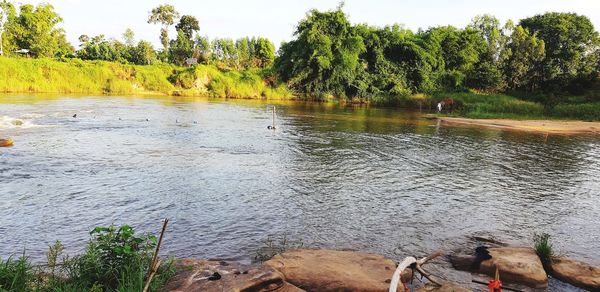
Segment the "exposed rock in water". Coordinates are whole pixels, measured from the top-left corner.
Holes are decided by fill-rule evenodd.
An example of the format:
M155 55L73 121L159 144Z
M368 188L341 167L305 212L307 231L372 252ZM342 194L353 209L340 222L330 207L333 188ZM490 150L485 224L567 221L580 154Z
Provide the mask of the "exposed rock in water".
M560 280L571 284L578 287L593 291L600 291L600 268L591 266L585 263L561 257L552 258L551 269L551 275Z
M190 292L194 291L213 292L229 291L252 292L302 292L305 291L290 284L284 280L282 275L274 269L267 266L246 266L235 263L219 261L214 261L185 259L177 261L177 273L164 288L164 291Z
M264 264L274 268L283 274L286 281L308 291L388 291L392 276L397 264L392 260L376 254L348 251L322 250L308 250L304 249L288 251L274 257ZM400 286L397 291L405 291Z
M535 288L545 288L549 285L547 275L539 258L532 248L520 247L501 247L499 248L491 248L487 249L491 258L481 261L478 269L472 269L475 260L475 256L467 255L456 255L450 257L451 263L456 269L486 274L490 276L494 276L496 267L499 269L502 282L509 282L520 283Z

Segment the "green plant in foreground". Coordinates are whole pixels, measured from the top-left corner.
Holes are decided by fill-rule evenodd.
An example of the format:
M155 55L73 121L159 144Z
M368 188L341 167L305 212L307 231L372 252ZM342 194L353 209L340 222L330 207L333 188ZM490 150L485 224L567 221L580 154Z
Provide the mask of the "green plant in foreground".
M540 258L544 265L550 264L554 255L553 248L551 241L551 236L547 233L541 232L543 233L535 233L533 241L534 241L534 248L537 254Z
M28 290L30 285L34 279L33 269L23 251L23 255L16 260L11 257L4 261L5 260L0 259L0 291L24 291Z

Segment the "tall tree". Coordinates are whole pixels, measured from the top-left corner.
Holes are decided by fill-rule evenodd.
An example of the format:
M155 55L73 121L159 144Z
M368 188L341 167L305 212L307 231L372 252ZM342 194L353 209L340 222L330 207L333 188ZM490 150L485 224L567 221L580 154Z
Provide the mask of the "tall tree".
M135 35L132 29L131 28L127 28L125 32L124 32L122 36L124 41L127 46L132 47L134 46L135 39L134 41Z
M179 13L175 9L174 5L165 4L157 7L151 10L148 20L148 23L153 24L162 24L163 26L161 29L160 39L165 51L168 49L169 43L168 28L175 23L176 19L179 18Z
M546 48L546 57L544 61L541 74L546 86L553 87L564 88L577 78L595 78L594 67L596 56L592 53L599 43L598 31L596 32L592 23L587 17L573 13L561 13L553 12L535 16L521 20L520 25L529 30L532 34L536 34L540 39L544 40Z
M312 10L308 13L306 18L300 21L294 34L296 39L282 46L280 50L280 57L276 67L282 78L294 89L317 98L322 98L328 94L343 97L348 96L348 89L352 87L359 65L359 56L365 49L363 39L356 34L341 6L335 10L324 12Z
M191 41L194 33L199 31L200 29L199 23L197 19L193 16L187 15L183 15L180 19L178 24L176 26L176 30L181 31L182 31L187 38Z
M545 42L538 39L536 35L531 35L528 30L518 25L514 30L506 49L503 53L505 58L504 71L508 88L512 90L527 90L532 91L539 87L539 81L540 77L538 69L545 56Z
M35 7L31 4L21 5L19 14L9 18L6 29L5 34L8 35L15 48L28 49L34 57L51 57L57 55L63 55L72 52L72 46L66 41L66 37L63 29L56 27L63 19L54 11L54 7L49 4L41 4Z

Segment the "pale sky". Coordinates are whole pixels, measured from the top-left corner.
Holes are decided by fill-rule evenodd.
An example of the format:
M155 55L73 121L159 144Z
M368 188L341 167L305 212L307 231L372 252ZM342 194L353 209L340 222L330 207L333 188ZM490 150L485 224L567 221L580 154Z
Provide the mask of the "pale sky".
M78 46L77 38L82 34L93 35L104 34L110 38L122 39L121 35L128 28L132 28L136 35L136 40L142 39L149 40L159 48L159 26L147 24L149 10L161 4L173 4L181 14L193 15L199 20L201 29L200 34L211 38L220 37L238 38L245 36L264 36L272 40L278 48L282 41L290 40L297 23L311 7L323 10L333 9L338 6L339 0L190 0L23 0L11 2L36 4L42 2L50 3L64 19L62 26L66 31L68 39L74 46ZM549 11L574 12L588 16L592 21L596 29L600 28L600 0L409 0L346 0L344 10L349 16L351 23L365 23L381 26L399 23L413 30L441 25L450 25L461 27L467 25L474 16L488 13L496 16L503 23L510 18L516 22L522 18Z

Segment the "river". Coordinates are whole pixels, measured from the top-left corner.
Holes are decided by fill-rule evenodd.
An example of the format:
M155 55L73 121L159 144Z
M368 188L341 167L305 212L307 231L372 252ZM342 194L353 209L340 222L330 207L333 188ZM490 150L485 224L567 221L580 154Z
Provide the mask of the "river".
M531 245L533 232L549 232L559 252L600 266L600 139L596 137L531 134L487 129L443 126L416 113L393 109L318 103L221 100L160 97L73 97L45 96L0 96L0 137L13 137L15 147L0 149L0 258L27 251L34 260L43 261L48 245L60 239L70 252L80 252L87 241L89 230L95 226L128 223L143 231L159 232L162 218L170 218L171 222L163 246L165 254L181 257L221 258L250 261L266 239L286 237L309 247L346 248L381 253L398 260L407 255L424 255L437 249L450 250L467 246L474 235L489 236L512 244ZM268 130L273 104L276 108L276 130Z

